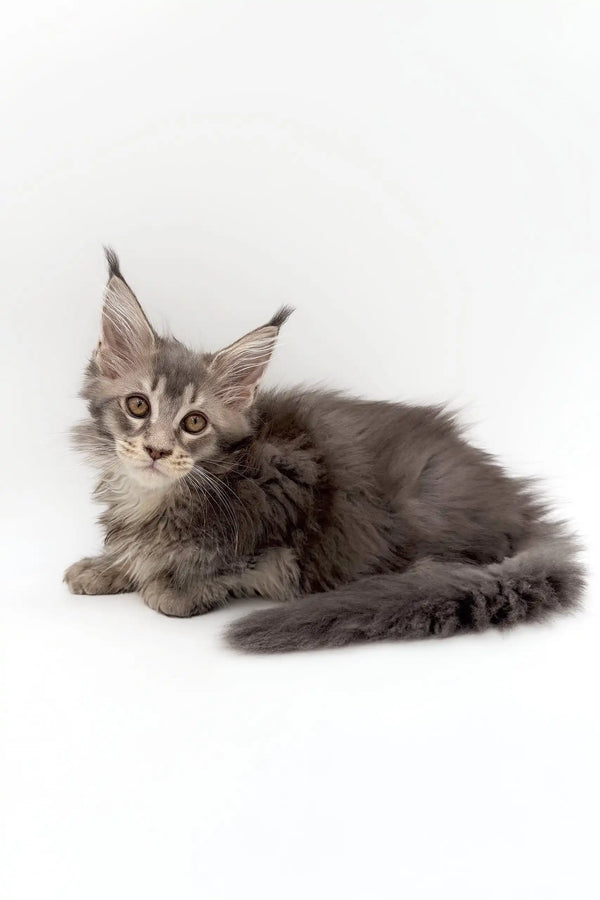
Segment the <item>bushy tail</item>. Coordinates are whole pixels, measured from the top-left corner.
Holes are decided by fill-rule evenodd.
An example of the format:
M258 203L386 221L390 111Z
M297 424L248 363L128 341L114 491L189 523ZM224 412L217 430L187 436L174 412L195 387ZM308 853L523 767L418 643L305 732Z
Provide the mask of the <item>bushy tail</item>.
M540 621L556 611L565 611L577 605L584 585L584 572L577 558L577 547L573 539L562 535L532 545L502 562L484 566L422 559L403 572L367 577L330 592L310 595L270 609L255 612L233 623L227 634L228 642L236 648L251 652L268 653L341 646L356 642L444 637L493 627L504 628L526 621Z

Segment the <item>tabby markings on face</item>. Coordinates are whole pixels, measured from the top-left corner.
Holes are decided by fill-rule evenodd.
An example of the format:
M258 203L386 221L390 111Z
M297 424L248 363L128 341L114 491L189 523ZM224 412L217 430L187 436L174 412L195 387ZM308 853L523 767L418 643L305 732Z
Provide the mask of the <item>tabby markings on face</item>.
M125 435L115 435L116 454L127 472L137 484L152 490L157 490L185 477L194 469L196 462L194 454L200 439L206 444L212 430L207 414L203 410L203 398L192 383L187 384L179 398L170 396L167 391L167 377L161 374L153 388L146 380L140 380L140 386L125 396L118 398L119 407L123 415L122 426L129 432ZM119 424L113 417L113 427Z

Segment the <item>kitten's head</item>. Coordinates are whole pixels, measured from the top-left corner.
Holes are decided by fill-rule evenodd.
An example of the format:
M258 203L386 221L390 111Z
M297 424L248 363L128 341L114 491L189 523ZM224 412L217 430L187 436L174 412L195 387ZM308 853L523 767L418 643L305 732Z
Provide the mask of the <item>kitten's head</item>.
M83 395L88 401L92 422L79 431L80 441L106 467L116 468L144 487L162 489L184 477L196 467L209 463L216 466L226 457L228 449L250 434L251 411L259 385L275 346L279 329L291 312L290 308L281 308L269 322L216 353L196 353L175 339L160 337L150 324L134 294L122 276L116 255L107 249L109 276L104 299L100 341L87 369Z

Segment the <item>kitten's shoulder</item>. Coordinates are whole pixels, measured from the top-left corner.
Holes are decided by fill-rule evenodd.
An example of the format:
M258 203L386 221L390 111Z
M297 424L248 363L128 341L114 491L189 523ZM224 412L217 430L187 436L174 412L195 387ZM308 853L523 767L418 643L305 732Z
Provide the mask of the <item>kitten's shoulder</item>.
M262 428L273 429L282 434L295 432L300 428L310 428L327 421L333 424L361 420L366 424L390 422L403 423L409 428L426 427L444 431L457 430L456 414L442 405L419 405L395 401L373 400L352 396L340 391L312 388L292 388L283 390L273 390L262 392L257 399L256 408L257 421Z
M340 392L311 388L271 389L260 393L255 406L255 419L259 434L266 435L277 435L284 438L295 439L302 431L310 431L319 419L338 410L355 405L358 401Z

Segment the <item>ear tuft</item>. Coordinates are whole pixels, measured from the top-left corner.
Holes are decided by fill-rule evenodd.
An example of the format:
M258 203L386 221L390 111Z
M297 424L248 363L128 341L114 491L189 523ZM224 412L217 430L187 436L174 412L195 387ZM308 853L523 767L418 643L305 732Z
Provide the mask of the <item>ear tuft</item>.
M109 246L104 246L104 251L108 266L109 276L109 281L112 276L116 276L124 280L120 270L120 265L117 253Z
M280 328L292 314L295 311L293 306L288 305L282 305L267 324Z

